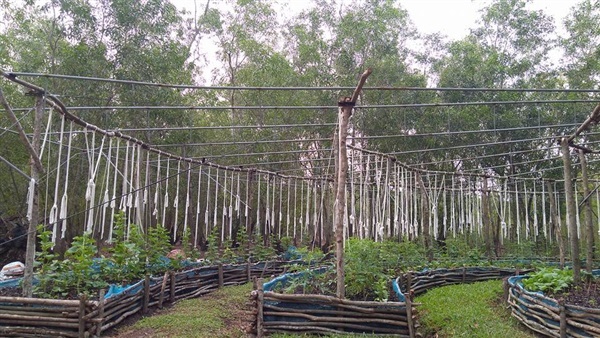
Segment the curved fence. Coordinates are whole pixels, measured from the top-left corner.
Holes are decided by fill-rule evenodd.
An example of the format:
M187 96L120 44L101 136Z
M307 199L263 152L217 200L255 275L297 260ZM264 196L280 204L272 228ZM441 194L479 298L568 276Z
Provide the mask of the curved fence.
M525 290L521 281L528 276L515 276L508 279L509 288L508 293L508 302L512 311L512 315L529 328L544 335L552 337L575 337L579 338L588 337L600 337L600 309L596 308L588 308L566 304L561 301L547 297L540 292L532 292ZM600 270L595 270L593 275L600 275Z

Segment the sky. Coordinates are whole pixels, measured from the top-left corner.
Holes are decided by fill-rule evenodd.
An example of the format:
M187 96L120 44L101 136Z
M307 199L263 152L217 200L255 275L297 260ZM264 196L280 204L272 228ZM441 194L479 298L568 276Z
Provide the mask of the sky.
M432 33L441 32L446 35L452 40L459 40L468 34L470 28L474 27L479 17L479 10L491 2L487 0L400 0L400 5L406 10L420 32L425 33ZM530 9L541 9L554 17L556 26L560 27L563 19L571 7L578 2L574 0L533 0L530 5ZM274 2L282 16L292 15L307 7L312 2L307 0L280 0ZM193 11L194 0L170 0L178 7ZM206 0L196 0L196 5L200 10L206 4ZM211 4L219 5L220 0L211 0Z

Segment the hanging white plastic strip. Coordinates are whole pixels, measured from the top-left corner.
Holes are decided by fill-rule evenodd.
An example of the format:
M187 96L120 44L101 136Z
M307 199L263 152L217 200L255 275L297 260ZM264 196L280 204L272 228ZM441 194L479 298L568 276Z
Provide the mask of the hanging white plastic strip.
M40 150L39 158L41 163L43 158L45 147L50 134L50 130L52 123L53 109L50 109L49 112L48 116L48 120L44 135L44 137ZM62 117L61 126L61 138L63 129L62 128L64 125L64 116ZM59 143L61 147L62 147L62 143ZM60 158L59 156L59 160L60 162Z
M226 226L227 212L227 190L228 178L227 171L224 171L223 176L223 204L222 209L221 230L221 243L224 243L225 239Z
M216 171L215 180L215 189L214 200L213 221L213 228L214 230L217 226L218 205L218 201L219 183L219 170L217 167ZM222 228L221 231L222 233Z
M101 227L100 240L104 239L105 230L106 224L106 209L108 208L110 199L109 198L109 192L108 185L109 187L110 168L112 164L112 138L109 138L108 153L106 160L105 177L105 189L102 204L102 216Z
M54 203L50 211L49 218L49 223L53 226L52 237L52 241L56 246L57 240L56 242L58 231L58 201L59 197L60 175L60 171L61 167L63 142L64 135L64 131L65 117L63 116L61 120L60 134L59 139L58 148L59 146L58 152L56 174L55 188L54 199Z
M258 192L257 194L257 198L256 223L256 233L259 237L260 236L260 232L261 224L260 216L261 188L261 176L262 175L258 174L257 187Z
M597 209L597 213L596 211L597 217L597 224L599 224L600 225L600 189L596 188L595 190L597 203L596 202ZM600 227L599 225L598 233L600 236Z
M240 207L241 202L240 191L240 174L238 171L237 176L236 197L235 210L237 212L237 216L239 220L240 218L240 212L241 214Z
M111 217L109 223L110 224L109 228L108 243L112 243L113 234L114 220L115 211L116 205L116 192L117 188L118 168L119 156L120 138L117 138L117 142L115 152L115 159L114 172L112 190L112 197L110 201Z
M308 237L308 234L310 230L310 217L311 187L310 188L311 181L307 182L306 195L307 195L306 202L306 207L305 212L306 210L305 221L305 227Z
M179 193L180 187L181 165L181 161L177 161L176 185L176 191L175 196L173 202L174 213L173 232L173 239L176 243L177 241L177 234L179 219L178 220L179 206Z
M526 182L523 182L524 188L524 195L523 197L525 209L525 236L526 240L528 240L530 235L530 221L529 206L528 199L529 201L528 190L526 184Z
M303 227L304 203L304 181L301 181L301 189L300 208L300 216L299 220L300 228L300 243L304 242L303 241Z
M201 196L202 178L202 166L199 167L198 176L198 183L197 194L196 215L195 220L194 241L194 248L196 248L199 242L198 241L199 223L201 211L200 213L200 200Z
M229 205L228 216L229 214L229 229L228 233L231 240L233 240L233 207L234 209L233 202L234 204L233 199L234 193L233 195L234 178L235 172L231 172L231 180L229 198L230 198ZM237 195L239 199L239 179L238 180L238 184L237 191L236 195ZM238 173L238 178L239 178L239 174Z
M157 164L156 181L157 183L155 189L154 202L154 206L152 214L156 218L157 222L159 217L158 211L159 203L159 194L161 183L160 173L161 169L161 157L160 152L157 157Z
M548 232L547 223L546 208L546 204L545 199L546 201L545 183L543 180L541 185L542 187L541 203L542 205L542 230L545 238L547 241L550 237Z
M67 156L65 166L65 174L64 193L61 201L59 217L61 221L61 238L64 239L66 234L67 220L68 198L67 194L69 182L69 174L71 155L71 150L73 135L73 123L71 120L70 125L69 136L69 140L67 148Z
M33 210L33 206L35 194L35 189L36 183L35 179L31 178L29 184L28 188L27 201L27 214L26 216L29 222L33 221L32 220Z
M210 198L210 194L211 178L212 180L211 173L211 166L208 166L207 181L206 202L205 216L204 220L205 224L205 240L208 240L209 236L209 214Z
M533 236L535 240L539 234L539 231L538 226L539 228L538 219L538 214L537 197L537 193L536 184L537 183L533 182L533 224L534 232Z
M165 191L163 207L162 220L162 226L166 228L167 228L166 219L167 209L169 206L169 189L170 167L170 158L167 158L167 163L165 175Z
M577 237L580 238L581 238L581 225L580 218L579 201L579 197L578 193L577 184L574 184L575 205L576 209L575 211L576 217L577 233Z
M288 237L290 236L289 232L290 224L290 205L291 189L291 185L289 180L287 181L286 182L287 192L287 196L286 219L286 237Z
M294 201L293 226L293 234L294 242L296 241L297 237L297 179L294 179Z
M267 188L265 199L265 214L264 235L266 239L269 235L269 233L271 225L271 221L272 221L270 217L271 213L271 202L270 204L271 198L271 176L267 176L266 180L266 184Z
M188 162L187 177L187 183L186 200L184 212L183 234L186 234L188 230L188 218L190 203L190 196L191 174L191 163Z
M520 214L519 209L519 195L518 190L519 190L517 181L516 183L515 181L515 195L516 215L517 223L516 225L517 243L520 244L521 224Z
M125 211L127 204L128 192L127 194L128 188L128 184L127 180L128 176L127 177L129 170L128 171L129 154L129 142L128 140L125 146L126 152L124 160L124 168L122 174L123 179L122 181L121 198L119 210Z

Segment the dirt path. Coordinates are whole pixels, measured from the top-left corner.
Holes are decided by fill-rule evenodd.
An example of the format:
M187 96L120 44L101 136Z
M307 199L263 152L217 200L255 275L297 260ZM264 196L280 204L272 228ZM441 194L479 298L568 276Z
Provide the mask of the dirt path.
M251 284L225 288L199 298L182 301L167 309L155 311L151 316L134 318L130 319L131 324L123 326L115 332L106 336L114 338L166 337L235 338L247 337L246 330L250 327L253 315L249 303L248 296L251 290Z

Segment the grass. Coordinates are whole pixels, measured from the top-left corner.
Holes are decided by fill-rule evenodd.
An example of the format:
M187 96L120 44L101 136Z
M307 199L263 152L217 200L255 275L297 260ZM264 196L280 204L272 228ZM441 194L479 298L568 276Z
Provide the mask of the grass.
M245 304L249 302L249 295L253 286L249 283L241 286L226 287L210 294L199 298L186 300L176 303L173 307L143 318L134 324L119 330L118 334L113 337L169 337L226 338L247 337L244 326L250 324L245 322L252 317Z
M502 281L488 281L479 283L449 286L434 289L419 297L414 301L422 304L418 308L421 326L418 330L426 337L502 337L531 338L536 337L519 325L499 300L502 293ZM145 317L130 326L120 328L113 338L163 337L232 338L248 337L245 331L253 318L248 306L251 284L244 285L227 287L202 297L179 302L171 308L159 311L152 316ZM272 334L270 338L323 337L313 335ZM370 337L368 335L331 335L330 338Z
M525 328L521 327L516 319L511 317L509 312L499 300L502 294L502 281L494 280L479 283L455 285L437 288L429 291L425 294L416 298L414 302L423 303L419 307L421 330L425 337L436 335L441 338L452 337L515 337L519 338L536 337L531 333L527 332Z

